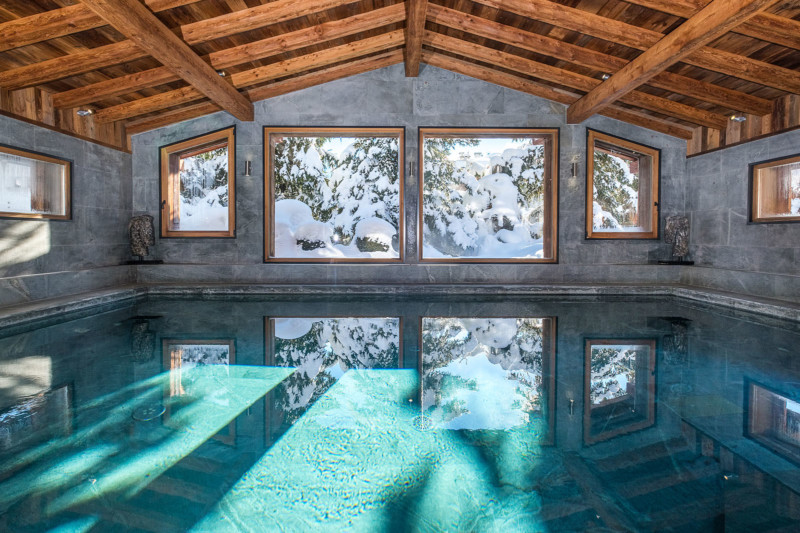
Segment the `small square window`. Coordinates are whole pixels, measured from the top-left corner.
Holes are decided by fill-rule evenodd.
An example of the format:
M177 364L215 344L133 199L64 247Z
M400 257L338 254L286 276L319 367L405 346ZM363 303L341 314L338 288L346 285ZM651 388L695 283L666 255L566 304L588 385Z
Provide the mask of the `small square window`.
M233 237L235 233L235 178L234 165L235 157L234 128L228 128L161 148L161 237Z
M56 219L67 220L71 218L70 192L71 174L71 162L45 155L0 145L0 216L18 218Z
M659 170L660 150L641 145L593 130L588 130L587 159L586 237L593 239L658 239L658 226Z
M753 381L745 380L746 390L747 424L745 434L762 445L787 459L796 463L800 463L800 402L796 390L793 395L775 391Z
M751 194L750 217L751 222L793 222L800 221L800 154L784 158L750 165Z

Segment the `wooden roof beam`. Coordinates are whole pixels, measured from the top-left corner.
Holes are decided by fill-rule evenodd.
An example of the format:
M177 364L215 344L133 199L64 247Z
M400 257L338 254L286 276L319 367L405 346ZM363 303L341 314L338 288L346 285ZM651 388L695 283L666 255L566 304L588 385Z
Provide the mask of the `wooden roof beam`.
M567 105L579 99L580 95L565 90L543 85L522 77L474 63L441 54L435 51L423 50L422 60L427 64L455 72L491 83ZM693 130L684 126L643 113L620 107L616 105L612 105L600 112L605 116L686 140L691 139L693 135Z
M624 59L548 37L509 26L437 5L431 4L428 10L428 20L438 24L541 54L548 55L578 65L595 69L604 72L613 73L624 67L628 63ZM663 72L650 80L649 85L718 105L733 111L762 115L769 114L772 110L772 102L742 92L668 72Z
M580 123L594 114L604 107L632 91L686 56L692 53L767 7L773 4L778 0L715 0L697 14L662 39L655 45L637 57L620 70L569 107L567 114L567 123Z
M405 17L405 9L402 3L366 12L343 19L327 22L292 32L214 52L206 57L214 69L223 69L325 42L402 21ZM172 82L180 78L164 66L152 69L119 77L54 94L53 101L55 107L68 108L87 104Z
M800 49L800 21L762 11L730 31L790 48ZM687 19L693 16L710 2L710 0L625 0L631 3Z
M195 44L252 30L265 26L305 16L341 6L354 3L359 0L276 0L266 4L243 10L203 20L182 26L181 31L184 40L189 44Z
M587 93L599 85L601 81L593 78L504 52L433 32L427 32L423 43L434 48L491 64L529 76L537 77L543 80ZM727 117L639 91L632 91L619 100L624 103L670 116L677 119L717 129L724 129L728 123Z
M237 73L229 77L235 87L243 88L314 69L397 47L403 44L403 29L381 34L381 35L264 66ZM202 99L204 95L192 87L182 88L99 110L95 115L95 121L102 123L125 119L170 108L176 105Z
M83 0L81 1L129 39L214 102L240 120L253 121L254 113L253 105L204 61L185 43L164 25L138 0Z
M665 36L658 32L632 25L548 0L473 0L478 3L595 37L636 49L645 51L661 40ZM703 47L681 60L685 63L795 94L800 94L800 79L796 71L711 47Z
M0 24L0 52L23 46L80 32L89 30L106 25L105 21L83 4L77 4L32 15ZM194 3L201 0L144 0L148 7L154 12L159 12Z
M405 34L405 73L406 77L417 77L419 73L423 38L428 4L428 0L407 0L407 14Z

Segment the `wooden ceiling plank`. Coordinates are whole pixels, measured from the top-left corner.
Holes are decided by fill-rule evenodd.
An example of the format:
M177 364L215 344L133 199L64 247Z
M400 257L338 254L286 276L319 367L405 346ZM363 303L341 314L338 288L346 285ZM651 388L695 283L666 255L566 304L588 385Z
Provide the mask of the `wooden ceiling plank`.
M427 0L406 0L407 14L405 33L405 73L406 77L417 77L419 74L419 70L422 48L422 42L424 33L426 17L426 13L428 6Z
M627 61L621 58L506 25L437 5L431 4L428 10L428 20L446 26L474 35L494 40L540 54L547 55L582 66L596 69L603 72L612 73L618 71L626 65ZM772 109L771 101L709 83L667 72L663 72L650 80L650 85L725 107L740 112L762 115L770 113Z
M214 69L223 69L336 39L402 21L405 17L405 10L403 4L396 4L391 6L374 10L343 19L327 22L296 31L214 52L206 57ZM111 79L55 94L53 98L54 105L59 108L80 106L178 80L180 78L164 66Z
M731 30L737 33L768 42L800 50L800 21L795 20L770 13L763 12L758 14ZM687 19L691 17L708 4L710 0L625 0L631 3Z
M185 43L157 19L153 13L137 0L83 0L81 1L115 28L160 62L224 109L240 120L249 121L253 120L254 114L253 105L204 61Z
M24 17L0 24L0 52L92 29L106 25L105 21L81 3ZM194 3L201 0L145 0L148 7L155 12L159 12Z
M424 43L428 46L492 64L530 76L585 92L589 92L599 85L602 81L531 60L436 33L426 32ZM725 116L699 109L667 99L653 96L637 90L623 97L620 101L690 122L718 129L726 127L728 120Z
M441 54L434 51L423 50L423 61L427 64L455 72L491 83L567 105L577 100L579 95L568 91L539 84L533 81L519 77L515 75ZM691 139L693 135L692 129L648 115L612 105L602 111L601 114L622 121L686 140Z
M0 72L0 87L10 90L16 90L91 71L100 68L138 59L149 55L132 42L128 40L85 50L64 56Z
M181 30L183 38L189 45L229 36L238 33L257 29L261 27L301 17L356 2L358 0L274 0L276 1L248 9L218 16L182 26Z
M234 85L239 88L253 85L276 78L298 73L306 70L361 56L368 54L386 50L390 48L403 45L404 39L404 30L396 30L373 37L356 41L343 45L304 55L299 57L233 74L231 78Z
M778 0L715 0L700 11L598 86L569 107L567 114L567 123L580 123L595 114L601 109L629 93L669 67L759 12L774 4Z
M665 36L661 33L632 25L547 0L472 0L478 3L567 29L640 50L647 50ZM800 94L800 79L795 71L711 47L705 47L682 59L684 63L792 93Z
M340 62L403 45L403 30L397 30L370 38L313 53L234 74L230 78L236 88L242 88ZM95 120L101 123L129 118L166 109L175 105L202 99L204 95L190 86L166 92L99 110L95 116Z

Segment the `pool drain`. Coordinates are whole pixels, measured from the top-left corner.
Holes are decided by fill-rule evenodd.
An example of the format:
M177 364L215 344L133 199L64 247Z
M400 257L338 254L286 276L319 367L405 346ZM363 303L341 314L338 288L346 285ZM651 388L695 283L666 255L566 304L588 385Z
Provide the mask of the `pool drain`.
M152 420L157 418L164 414L166 409L163 405L159 404L149 405L141 406L135 409L132 414L132 418L137 421L144 422Z
M421 431L426 431L432 429L433 425L431 418L424 415L419 415L414 418L412 422L413 426L417 429Z

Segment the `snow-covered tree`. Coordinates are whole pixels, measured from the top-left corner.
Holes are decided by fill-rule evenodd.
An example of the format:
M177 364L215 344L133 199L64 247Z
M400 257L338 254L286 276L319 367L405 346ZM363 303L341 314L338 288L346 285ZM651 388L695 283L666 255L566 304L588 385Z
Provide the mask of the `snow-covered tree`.
M635 379L635 367L637 356L645 356L632 347L608 346L607 347L593 348L591 352L591 404L598 404L604 401L623 396L629 393L628 388L633 386Z
M594 206L593 225L595 229L607 229L634 226L638 223L637 215L639 179L636 173L631 172L631 162L600 150L594 150L593 192Z
M324 205L332 214L332 223L338 240L346 245L352 241L357 223L368 218L378 218L386 221L396 229L399 228L399 194L399 148L397 139L384 137L364 137L356 139L344 152L330 179L331 195Z
M285 137L275 144L273 160L273 175L275 191L275 200L291 199L301 201L311 208L313 217L319 221L326 221L330 218L332 210L328 205L331 192L328 182L328 173L325 165L330 163L330 156L324 151L323 146L328 139L324 137L296 137Z

